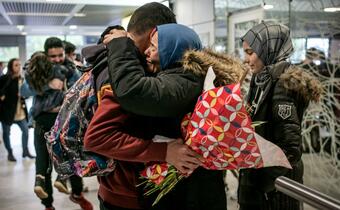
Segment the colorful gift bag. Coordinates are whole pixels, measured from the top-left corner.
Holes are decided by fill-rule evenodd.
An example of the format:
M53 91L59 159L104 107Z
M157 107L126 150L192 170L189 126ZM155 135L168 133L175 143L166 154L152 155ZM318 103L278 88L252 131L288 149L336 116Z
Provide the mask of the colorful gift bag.
M252 122L244 106L241 95L240 84L233 84L216 88L207 82L210 89L203 92L199 97L194 110L192 114L188 114L182 122L182 130L185 142L193 150L204 158L204 168L212 170L229 170L247 168L259 168L273 166L279 166L291 168L290 164L282 150L279 147L256 134L252 126ZM141 176L154 183L154 189L156 186L160 190L166 189L168 185L163 186L163 182L172 183L167 178L169 173L176 169L166 163L154 163L146 168L141 174ZM178 180L179 176L169 178L169 179Z

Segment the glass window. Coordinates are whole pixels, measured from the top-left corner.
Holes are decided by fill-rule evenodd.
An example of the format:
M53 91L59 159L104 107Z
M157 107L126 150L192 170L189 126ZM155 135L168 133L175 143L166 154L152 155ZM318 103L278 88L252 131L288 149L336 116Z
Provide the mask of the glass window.
M19 58L19 47L0 47L0 61L2 61L7 63L10 59L15 58Z
M15 58L19 58L19 47L0 47L0 61L6 64L10 59ZM7 72L7 68L6 67L4 68L2 73L5 74Z
M307 41L307 49L314 47L315 48L321 50L325 53L326 58L328 57L329 43L329 39L327 38L308 38Z
M33 53L37 51L43 51L44 49L44 44L46 39L53 36L49 35L33 35L31 36L26 36L26 47L27 51L26 56L27 54L27 59L30 58ZM62 40L64 40L64 36L54 36L52 37L57 37L61 39Z
M84 46L84 37L81 35L67 35L66 37L66 41L67 41L75 45L77 49L76 50L76 51L80 50L80 48Z
M293 48L294 46L294 52L290 58L291 62L295 64L302 62L305 58L306 48L305 50L306 43L306 39L304 38L292 38Z

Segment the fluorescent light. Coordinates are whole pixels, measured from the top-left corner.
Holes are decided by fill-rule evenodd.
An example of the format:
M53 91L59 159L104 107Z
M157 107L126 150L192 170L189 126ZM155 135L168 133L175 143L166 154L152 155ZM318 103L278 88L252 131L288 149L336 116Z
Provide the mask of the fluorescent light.
M274 6L269 4L263 4L263 9L267 10L275 8L274 7Z
M21 32L24 28L24 25L17 25L17 27Z
M21 35L27 35L27 32L22 32Z
M84 13L75 13L74 16L77 17L85 17L87 15Z
M324 11L327 12L335 12L340 11L340 7L330 7L328 8L324 8Z
M67 13L34 13L18 12L8 12L7 14L11 16L53 16L51 17L56 16L67 17L71 14ZM73 16L82 17L86 16L86 14L82 13L77 13Z
M77 25L71 25L70 24L69 29L73 30L77 29Z

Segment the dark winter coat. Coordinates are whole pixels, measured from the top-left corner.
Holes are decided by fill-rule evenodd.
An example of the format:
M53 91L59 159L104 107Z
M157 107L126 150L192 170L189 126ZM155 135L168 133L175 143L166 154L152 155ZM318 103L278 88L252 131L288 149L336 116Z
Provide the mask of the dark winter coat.
M256 127L256 132L268 140L279 146L285 153L293 168L292 170L280 167L274 167L259 169L244 169L240 171L239 196L239 204L256 205L262 202L262 198L275 191L274 182L277 177L283 175L296 181L302 183L303 171L303 166L301 158L302 152L302 147L301 124L303 114L310 101L315 101L319 98L321 91L320 85L316 79L301 69L291 66L286 62L278 62L270 73L272 80L264 89L264 94L258 105L257 111L252 117L252 121L262 121L266 123ZM251 104L257 88L255 86L254 75L250 85L250 92L248 96L248 102ZM284 203L278 204L285 210Z
M27 110L25 100L24 98L19 96L19 91L18 86L19 78L12 78L8 75L4 75L0 77L0 97L5 96L4 100L0 102L1 103L0 108L0 121L7 124L11 124L14 122L15 112L16 114L17 104L18 100L20 100L22 108L23 108L25 112L26 118L27 120Z
M161 119L165 117L169 118L178 119L177 130L179 130L180 122L184 115L192 111L199 95L202 93L204 78L209 67L212 66L217 77L216 83L221 85L221 81L227 81L228 84L238 82L243 70L240 63L229 57L209 51L187 51L184 55L181 64L172 65L167 69L162 71L156 75L147 76L139 57L139 52L130 39L126 38L120 38L111 42L108 47L109 70L112 88L116 98L123 109L136 114L145 116L154 117ZM200 168L181 183L177 185L174 191L167 196L176 195L176 202L172 202L168 207L172 205L180 205L171 209L226 209L226 199L222 171L213 171ZM153 120L153 126L157 127L159 122ZM167 123L166 119L160 122ZM173 129L174 133L177 129Z

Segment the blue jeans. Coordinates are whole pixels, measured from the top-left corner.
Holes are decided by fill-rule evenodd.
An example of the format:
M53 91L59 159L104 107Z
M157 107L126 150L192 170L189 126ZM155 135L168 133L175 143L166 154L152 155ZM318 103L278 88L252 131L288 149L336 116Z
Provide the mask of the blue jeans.
M22 145L23 151L27 150L28 144L28 127L26 119L18 121L16 121L12 122L18 125L21 130L22 134ZM8 152L8 153L12 153L12 151L10 139L10 131L12 124L7 124L2 122L3 134L3 138L5 147Z

